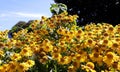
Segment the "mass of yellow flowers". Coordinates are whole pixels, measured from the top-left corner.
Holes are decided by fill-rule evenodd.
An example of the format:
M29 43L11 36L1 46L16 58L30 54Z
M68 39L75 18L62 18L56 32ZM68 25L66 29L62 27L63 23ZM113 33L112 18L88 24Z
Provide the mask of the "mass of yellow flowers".
M13 33L13 37L12 38L8 38L8 34L9 30L1 31L0 32L0 72L119 72L120 70L120 24L113 26L111 24L105 23L96 23L98 24L93 23L87 24L84 26L77 26L76 19L79 17L76 15L69 15L66 11L62 13L57 15L56 15L51 16L53 17L47 18L43 16L42 15L41 20L34 20L28 28L21 30L16 33ZM30 31L28 30L31 29Z

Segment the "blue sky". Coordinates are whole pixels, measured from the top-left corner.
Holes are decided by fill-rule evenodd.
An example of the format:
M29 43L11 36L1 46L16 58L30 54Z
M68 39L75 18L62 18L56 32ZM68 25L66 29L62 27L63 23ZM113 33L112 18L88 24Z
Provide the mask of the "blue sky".
M0 30L3 30L1 31L8 29L8 30L12 28L11 27L15 25L18 21L24 21L28 22L30 20L40 19L42 17L40 16L45 16L50 17L52 15L49 9L51 4L55 3L54 2L53 0L0 0Z

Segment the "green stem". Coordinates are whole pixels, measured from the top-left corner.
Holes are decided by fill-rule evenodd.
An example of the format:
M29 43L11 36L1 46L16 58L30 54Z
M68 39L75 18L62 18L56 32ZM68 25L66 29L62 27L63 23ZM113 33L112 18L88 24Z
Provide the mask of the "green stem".
M54 72L57 72L57 68L55 64L54 67L55 69Z

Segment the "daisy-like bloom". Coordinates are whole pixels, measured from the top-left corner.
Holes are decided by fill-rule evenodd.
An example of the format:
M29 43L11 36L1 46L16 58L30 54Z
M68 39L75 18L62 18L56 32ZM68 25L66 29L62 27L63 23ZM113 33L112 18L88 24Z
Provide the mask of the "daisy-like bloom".
M85 65L80 66L83 68L81 69L83 69L87 72L96 72L94 69L95 66L93 62L87 62L87 64Z
M96 42L92 39L90 38L91 39L87 39L85 43L87 47L93 48L94 47Z
M0 66L0 71L3 72L7 72L9 68L9 64L2 64L4 65Z
M91 60L94 62L96 62L100 65L102 65L102 62L103 58L100 54L99 52L91 52L93 53L89 55Z
M92 27L90 27L92 26L87 24L85 27L86 32L87 31L91 30Z
M25 56L32 56L33 55L33 51L28 47L24 48L23 48L20 53L20 55Z
M43 56L40 60L39 58L39 62L43 64L47 64L46 63L48 59L48 57L47 56Z
M72 65L77 69L80 67L80 62L76 61L73 61Z
M5 45L3 42L0 42L0 48L3 48Z
M115 61L118 61L119 57L115 54L112 52L108 52L103 58L103 62L107 64L107 66L111 66Z
M46 52L42 51L39 53L40 57L46 56Z
M21 59L21 55L19 53L15 53L11 56L11 60L16 61L20 60Z
M47 18L48 17L42 16L41 19L41 21L45 21Z
M48 26L49 28L54 29L56 27L55 24L51 23L49 23Z
M9 64L8 69L9 72L16 72L18 64L19 63L15 62L12 61L7 64Z
M116 51L120 56L120 45L116 50Z
M59 59L61 60L57 62L62 65L67 64L71 62L71 57L65 56Z
M85 61L87 57L86 55L76 54L75 55L75 60L79 62L85 62Z
M72 36L68 35L66 35L64 40L67 42L69 42L69 43L73 41Z
M83 30L80 28L81 29L77 30L75 35L77 36L75 37L80 36L82 37L84 34Z
M107 32L110 34L114 34L115 30L113 29L116 29L112 26L110 27L108 27Z
M31 67L35 65L35 62L32 60L27 60L26 64L28 64L28 67Z
M106 46L111 47L112 45L112 41L107 39L104 39L100 41L100 44Z
M90 69L94 69L95 65L94 67L94 63L90 62L87 62L86 67L87 65Z
M109 34L106 32L104 32L103 35L104 38L109 38Z
M86 38L90 37L88 38L94 38L95 36L93 32L85 32L86 36Z
M72 30L71 29L68 33L69 37L70 35L72 39L75 35L75 32Z
M66 47L65 41L59 41L58 46L62 47Z
M111 48L114 50L116 50L119 46L120 45L116 42L114 43L113 43Z
M44 45L49 44L50 44L50 40L48 39L44 39L46 40L43 40L42 44L46 44Z
M48 52L52 51L53 47L50 43L49 45L47 45L43 46L43 50L46 52Z
M14 45L17 43L17 40L13 39L10 39L11 44Z
M61 50L59 51L63 52L67 51L67 48L65 47L61 47Z
M59 34L65 35L67 30L64 28L59 28L57 31L58 35Z
M76 68L72 65L70 67L69 65L67 72L76 72Z
M120 27L119 25L116 29L117 31L116 32L120 33Z
M41 29L40 32L41 30L40 35L43 35L41 36L46 35L48 34L48 31L45 29Z
M19 63L17 67L17 71L20 72L24 72L28 70L29 68L27 63L23 62L24 63Z
M83 38L83 35L77 34L76 33L75 38L79 41L83 40L84 36Z
M120 69L117 67L119 67L118 62L114 62L112 65L112 69L113 68L116 70Z
M21 48L23 46L21 41L19 40L18 39L16 43L15 44L16 49L17 48ZM11 44L11 46L12 46L12 45Z
M36 23L32 23L30 26L33 30L36 29L37 24Z
M60 60L62 57L63 56L59 53L53 53L52 55L52 59L55 60L60 61Z

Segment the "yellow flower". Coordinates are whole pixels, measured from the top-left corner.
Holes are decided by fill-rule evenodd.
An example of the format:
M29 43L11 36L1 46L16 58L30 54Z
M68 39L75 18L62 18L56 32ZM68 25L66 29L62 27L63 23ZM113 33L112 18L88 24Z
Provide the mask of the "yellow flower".
M73 65L77 70L80 66L80 62L78 61L74 61L73 64Z
M46 63L48 59L48 57L47 56L43 56L39 61L43 64L47 64Z
M28 70L29 68L27 64L28 63L23 63L25 62L21 63L17 66L17 71L20 72L24 72Z
M41 29L40 31L40 35L47 35L48 33L49 32L45 29Z
M71 37L72 39L75 35L75 32L72 30L71 29L68 33L68 35L72 36Z
M87 47L93 48L95 45L96 43L93 39L89 38L91 39L87 39L85 43Z
M83 35L84 33L82 29L80 27L79 31L78 29L76 34L79 35Z
M76 68L72 65L70 66L69 66L67 71L70 72L76 72Z
M0 50L0 59L2 57L4 53L3 50Z
M47 18L48 17L42 16L41 19L41 21L45 21Z
M5 72L5 68L4 70L3 66L0 66L0 72Z
M46 53L43 51L42 51L38 54L40 54L40 57L46 56Z
M112 52L108 52L103 58L103 60L107 65L108 66L109 66L113 64L113 62L117 61L119 58L119 57Z
M35 20L33 21L39 24L40 22L40 20Z
M15 53L11 56L11 60L16 61L20 60L21 59L21 55L19 53Z
M60 60L62 57L63 56L59 53L53 53L52 55L52 59L54 59L58 61L60 61Z
M102 63L103 57L97 52L95 52L89 55L91 60L94 62L96 62L100 65L102 65Z
M10 64L3 64L1 68L2 70L0 71L4 72L8 71L9 65Z
M114 50L116 50L119 46L120 45L116 42L117 43L113 43L111 48Z
M112 66L114 69L118 69L118 65L119 67L118 62L114 62L112 65Z
M118 70L120 70L120 62L119 60L117 67Z
M48 52L52 51L53 47L50 43L49 45L47 45L43 46L43 50L46 52Z
M75 60L79 62L85 62L86 58L87 58L86 55L76 54L75 56Z
M120 32L120 26L116 28L117 32Z
M3 48L5 45L3 42L0 42L0 48Z
M112 46L112 41L107 39L104 39L100 41L100 44L110 47Z
M67 42L71 42L72 40L72 36L68 35L65 36L65 41Z
M86 67L87 65L90 69L94 69L95 65L94 67L94 63L90 62L87 62Z
M103 32L103 37L106 39L110 38L109 37L109 35L106 31L104 34Z
M51 23L47 25L49 26L48 27L52 29L54 29L56 27L55 24Z
M94 63L90 62L86 62L88 63L85 65L81 65L82 69L86 70L86 72L96 72L94 69L95 65L94 67Z
M11 61L10 63L9 61L8 71L11 72L16 72L18 64L19 63L15 62Z
M89 29L90 31L92 27L91 26L87 24L85 27L85 30L89 31Z
M110 28L109 26L107 32L111 34L114 34L114 27L111 26Z
M58 34L63 34L64 31L63 28L59 28L57 31Z
M43 40L42 44L50 44L50 40L48 39L44 39L46 40Z
M79 34L78 34L75 36L78 41L81 41L83 38L83 36Z
M58 46L62 47L66 47L65 41L60 41L58 44Z
M63 56L65 57L61 57L60 60L60 61L57 62L62 65L67 64L71 62L71 58L67 56Z
M22 56L32 56L33 55L33 51L28 47L24 48L23 48L20 53Z
M28 67L33 67L31 66L35 65L35 62L32 60L27 60L26 65L27 63Z
M119 46L116 50L116 51L120 56L120 48Z

